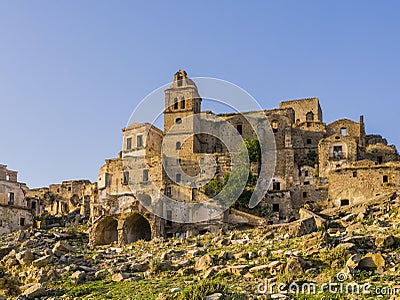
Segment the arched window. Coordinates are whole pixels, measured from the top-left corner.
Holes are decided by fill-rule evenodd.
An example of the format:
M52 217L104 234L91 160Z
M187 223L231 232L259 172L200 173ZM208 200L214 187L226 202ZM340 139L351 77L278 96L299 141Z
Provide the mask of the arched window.
M182 119L180 118L176 118L175 120L175 124L181 124L182 123Z
M314 119L314 113L310 111L310 113L309 111L306 115L306 121L308 122L309 121L313 121Z
M274 133L278 132L279 124L279 122L275 120L273 122L272 120L271 126Z
M176 150L180 150L181 148L181 143L180 142L176 142Z
M174 101L174 109L178 109L178 98L175 98Z
M185 100L183 96L181 99L180 106L180 108L183 109L185 108Z

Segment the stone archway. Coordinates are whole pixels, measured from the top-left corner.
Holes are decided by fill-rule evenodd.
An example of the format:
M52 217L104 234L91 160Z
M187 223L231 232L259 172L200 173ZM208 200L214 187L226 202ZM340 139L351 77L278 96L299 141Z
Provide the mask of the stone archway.
M140 240L150 241L152 237L152 231L151 226L148 220L139 213L134 213L125 220L123 228L124 242L127 244Z
M94 229L94 243L97 245L105 245L113 243L118 241L118 221L114 218L110 217L106 217L99 221L99 222L95 228Z

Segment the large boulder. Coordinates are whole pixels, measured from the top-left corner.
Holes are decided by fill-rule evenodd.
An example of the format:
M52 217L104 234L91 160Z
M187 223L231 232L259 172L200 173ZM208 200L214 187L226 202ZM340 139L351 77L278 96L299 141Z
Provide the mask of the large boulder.
M66 242L64 241L58 241L54 246L52 250L52 253L57 256L60 257L65 253L68 252L74 252L74 248Z
M34 260L35 258L33 254L30 250L25 250L16 254L16 258L21 265L26 266L30 265Z
M368 253L359 261L358 265L358 269L367 270L375 270L380 274L382 273L385 266L385 260L381 254L377 253L376 254Z
M196 260L194 269L197 271L203 271L207 269L213 265L213 259L209 254L205 254L197 260Z
M346 266L352 269L358 268L357 267L361 259L360 255L359 254L355 254L351 256L346 263Z
M32 299L39 298L45 296L46 296L47 293L44 287L39 283L33 285L24 291L22 295L26 297L28 299Z
M394 247L394 246L396 242L395 238L391 235L380 235L375 238L375 245L377 248L386 249Z

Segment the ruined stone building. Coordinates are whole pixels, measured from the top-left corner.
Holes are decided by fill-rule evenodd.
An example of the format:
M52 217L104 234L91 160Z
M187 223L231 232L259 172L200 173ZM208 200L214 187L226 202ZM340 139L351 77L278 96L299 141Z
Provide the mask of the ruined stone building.
M98 195L91 204L92 242L96 244L107 244L111 242L127 243L140 239L150 239L155 236L164 236L195 233L216 224L220 226L235 219L235 212L231 210L206 224L196 225L173 223L179 216L180 210L169 210L160 202L161 194L183 202L202 202L210 199L202 190L185 184L186 176L198 176L195 180L211 180L201 177L202 169L207 167L207 162L202 161L204 153L211 154L217 165L215 177L221 180L230 172L231 162L228 150L216 137L204 134L193 134L196 126L196 114L203 120L211 119L214 113L201 111L202 100L196 85L187 75L185 71L180 71L175 74L173 83L165 91L164 127L163 131L148 123L134 123L123 129L123 147L117 158L107 160L98 177ZM349 205L369 198L400 186L400 171L399 156L395 147L388 145L386 140L378 135L366 135L363 117L358 122L346 119L341 119L329 124L323 123L323 113L317 97L280 102L279 108L263 111L271 126L276 146L276 167L266 195L259 205L268 212L264 220L270 223L279 223L297 219L302 206L328 199L331 206ZM245 112L214 115L229 122L246 139L255 137L254 130L244 117ZM165 218L159 218L143 207L142 203L150 203L159 210ZM176 174L167 174L162 162L168 165L178 165ZM251 163L251 171L257 175L258 163ZM168 141L161 156L161 148L168 132ZM189 213L186 217L189 222L194 216ZM126 157L130 158L128 165L123 165Z
M32 207L34 213L37 215L44 213L55 216L59 216L66 215L72 212L76 212L83 216L89 216L90 212L90 202L94 201L97 196L97 183L92 183L88 180L70 180L68 181L64 181L60 184L52 184L48 187L46 187L26 190L26 199L28 206Z
M29 225L31 212L35 215L46 214L56 216L63 216L73 213L89 217L92 225L90 239L93 244L128 243L141 239L148 240L157 236L184 236L235 224L285 223L299 218L299 208L325 202L330 207L337 207L359 203L386 193L395 191L400 185L400 170L399 155L396 148L379 135L366 134L363 115L357 121L341 119L328 124L324 123L322 111L318 97L280 102L279 108L252 112L216 114L211 111L201 111L202 99L195 82L188 78L185 71L178 71L169 87L165 90L164 109L164 126L162 130L149 123L133 123L122 129L122 149L116 158L107 159L101 168L96 183L85 180L70 180L44 188L30 189L17 182L16 172L7 170L6 166L0 166L0 233ZM256 208L237 207L213 217L195 207L185 210L167 205L164 198L171 198L180 203L206 203L213 197L204 184L214 179L222 184L235 167L229 146L218 138L226 134L224 124L228 124L245 140L266 137L256 135L254 128L247 120L261 115L268 120L269 125L258 124L257 131L267 132L274 142L276 163L272 178L267 178L264 183L267 191ZM250 161L249 170L251 176L262 178L260 161ZM218 130L215 135L204 133L207 126ZM204 221L196 222L199 218Z
M32 219L31 208L35 208L36 203L31 203L31 206L27 206L25 198L25 194L28 189L25 183L19 183L17 177L17 172L15 171L8 170L6 165L0 165L0 234L8 233L32 225Z

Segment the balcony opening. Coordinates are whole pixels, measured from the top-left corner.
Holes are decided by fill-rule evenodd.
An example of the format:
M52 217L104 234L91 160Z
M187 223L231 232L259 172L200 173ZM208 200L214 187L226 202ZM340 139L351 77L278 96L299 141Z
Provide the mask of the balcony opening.
M343 149L341 145L337 146L334 146L333 149L333 157L337 159L342 159L343 157Z

